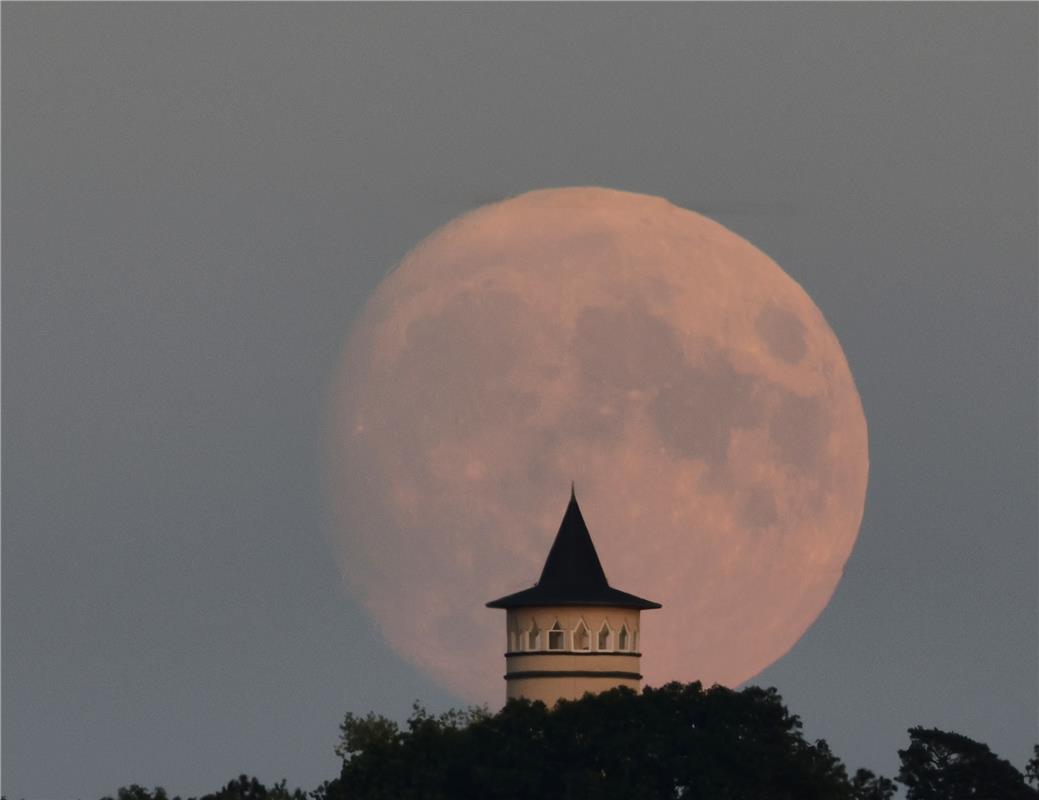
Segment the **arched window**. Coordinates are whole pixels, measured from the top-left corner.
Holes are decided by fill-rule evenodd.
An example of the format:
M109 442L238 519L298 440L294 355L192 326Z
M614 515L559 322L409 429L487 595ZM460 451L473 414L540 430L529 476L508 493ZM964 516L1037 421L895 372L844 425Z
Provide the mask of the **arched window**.
M629 631L625 622L620 631L618 637L618 650L623 651L627 651L629 648Z
M576 651L589 651L591 648L591 641L590 632L582 619L578 624L573 633L573 649Z
M565 633L557 620L548 633L548 650L565 650Z
M536 621L531 620L531 627L526 633L526 649L529 651L536 651L540 649L540 631L537 626Z
M606 621L604 621L597 635L597 650L602 651L607 651L611 650L611 631Z

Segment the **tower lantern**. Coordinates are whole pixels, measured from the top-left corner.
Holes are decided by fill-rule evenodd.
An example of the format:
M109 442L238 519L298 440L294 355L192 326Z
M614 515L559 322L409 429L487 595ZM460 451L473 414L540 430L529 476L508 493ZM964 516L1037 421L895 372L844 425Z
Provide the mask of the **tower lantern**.
M536 586L487 603L487 607L506 609L507 644L505 677L507 697L544 701L550 708L560 699L576 699L588 692L597 693L619 686L640 689L640 611L661 608L660 604L611 587L606 578L572 488L570 500Z

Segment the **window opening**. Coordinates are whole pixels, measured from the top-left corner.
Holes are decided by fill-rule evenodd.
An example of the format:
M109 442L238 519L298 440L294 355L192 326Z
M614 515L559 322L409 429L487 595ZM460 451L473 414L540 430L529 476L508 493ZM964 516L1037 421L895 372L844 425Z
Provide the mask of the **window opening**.
M589 631L583 621L580 621L573 635L573 649L579 651L587 651L591 649L590 635Z
M561 650L565 649L565 634L557 620L548 634L548 650Z
M621 629L618 638L618 649L622 651L627 651L629 643L629 635L626 623Z
M604 621L597 635L597 650L604 651L610 650L610 635L611 633L608 624Z
M526 649L530 651L535 651L540 649L540 631L537 627L536 621L532 620L531 622L531 626L526 635Z

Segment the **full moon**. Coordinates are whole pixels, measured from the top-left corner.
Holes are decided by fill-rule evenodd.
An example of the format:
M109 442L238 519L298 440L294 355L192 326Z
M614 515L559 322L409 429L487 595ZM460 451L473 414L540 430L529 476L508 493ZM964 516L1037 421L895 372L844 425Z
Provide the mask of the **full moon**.
M464 214L426 238L383 280L350 330L333 389L329 449L335 547L346 579L393 650L468 702L503 703L504 617L483 603L535 583L567 503L572 481L611 586L662 602L663 609L642 614L642 666L647 684L694 680L733 686L751 678L787 652L823 610L834 592L861 525L868 472L867 429L859 395L838 339L806 292L764 253L720 224L659 198L598 188L567 188L532 192Z

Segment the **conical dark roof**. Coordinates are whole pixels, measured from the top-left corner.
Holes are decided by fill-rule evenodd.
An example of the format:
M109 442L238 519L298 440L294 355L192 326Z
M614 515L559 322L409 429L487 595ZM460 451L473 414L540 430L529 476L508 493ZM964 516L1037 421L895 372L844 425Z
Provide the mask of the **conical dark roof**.
M487 606L493 608L510 608L540 606L595 605L647 609L661 608L659 604L610 587L598 557L572 488L570 500L554 542L547 557L540 579L534 587L488 602Z

